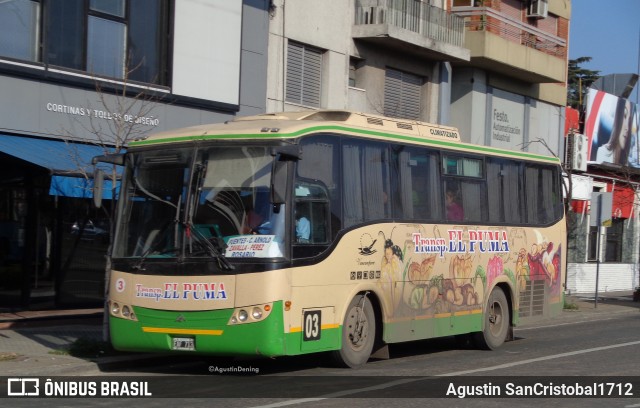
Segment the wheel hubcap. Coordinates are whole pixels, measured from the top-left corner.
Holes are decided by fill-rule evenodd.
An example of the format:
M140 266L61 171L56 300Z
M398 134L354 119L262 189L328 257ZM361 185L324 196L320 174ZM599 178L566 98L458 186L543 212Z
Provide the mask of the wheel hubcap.
M349 312L347 320L347 336L350 342L352 349L357 350L361 349L365 345L368 334L368 322L362 308L358 307L354 307Z
M489 319L490 327L492 334L497 335L501 332L503 323L503 315L502 308L499 302L494 302L491 306L488 319Z

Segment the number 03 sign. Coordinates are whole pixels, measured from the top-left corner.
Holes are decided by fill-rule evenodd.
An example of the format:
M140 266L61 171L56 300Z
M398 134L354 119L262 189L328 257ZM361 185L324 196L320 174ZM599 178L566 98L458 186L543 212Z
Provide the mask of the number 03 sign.
M321 310L310 310L304 312L303 317L304 322L303 335L303 341L315 341L320 339L321 335Z

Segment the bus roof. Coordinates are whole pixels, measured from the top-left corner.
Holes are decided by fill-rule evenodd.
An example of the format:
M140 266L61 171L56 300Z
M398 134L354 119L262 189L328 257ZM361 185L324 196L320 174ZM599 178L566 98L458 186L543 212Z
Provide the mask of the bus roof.
M538 160L549 162L559 162L559 158L518 151L507 150L486 146L474 145L462 142L457 128L412 120L393 118L378 115L342 110L307 110L301 111L259 114L252 116L238 117L231 121L188 127L152 134L146 138L133 141L128 144L130 148L171 143L212 140L271 140L295 138L308 134L322 132L357 135L371 138L404 143L430 145L437 148L448 148L515 157L523 159Z

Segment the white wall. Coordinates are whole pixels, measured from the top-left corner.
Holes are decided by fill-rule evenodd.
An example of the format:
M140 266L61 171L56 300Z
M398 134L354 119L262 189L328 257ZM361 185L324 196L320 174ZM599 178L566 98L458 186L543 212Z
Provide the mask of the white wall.
M549 150L541 143L535 142L538 140L544 140L548 146L557 157L563 157L564 143L564 137L561 136L564 130L561 126L563 112L563 108L540 101L532 101L530 105L529 118L529 130L528 134L529 144L529 152L545 155L550 155Z
M637 264L601 263L598 276L598 292L625 291L633 290L638 285L639 273ZM572 293L595 293L596 277L596 263L579 263L577 264L569 264L568 267L566 282L567 289Z
M205 2L196 0L181 0L175 2L174 50L172 87L174 94L236 105L239 105L241 39L242 17L242 0L209 0Z
M304 107L284 102L284 80L286 69L286 57L287 41L291 40L323 50L323 60L321 108L345 109L348 104L348 84L349 50L351 42L351 27L353 19L353 9L351 1L337 0L325 0L321 1L309 0L274 0L274 8L271 17L269 32L269 58L267 96L267 111L271 112L303 109Z

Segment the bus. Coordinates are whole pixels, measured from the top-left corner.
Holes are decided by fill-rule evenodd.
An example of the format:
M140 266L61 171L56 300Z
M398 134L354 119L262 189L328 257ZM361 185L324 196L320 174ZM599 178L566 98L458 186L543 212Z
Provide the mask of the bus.
M159 133L130 143L125 154L101 159L124 165L115 222L107 300L111 343L116 350L207 355L276 357L328 352L340 366L356 368L373 357L388 358L388 344L446 336L472 342L483 349L495 349L513 337L513 327L525 320L556 315L562 310L566 243L561 166L558 158L463 143L457 128L341 110L322 110L265 114Z

